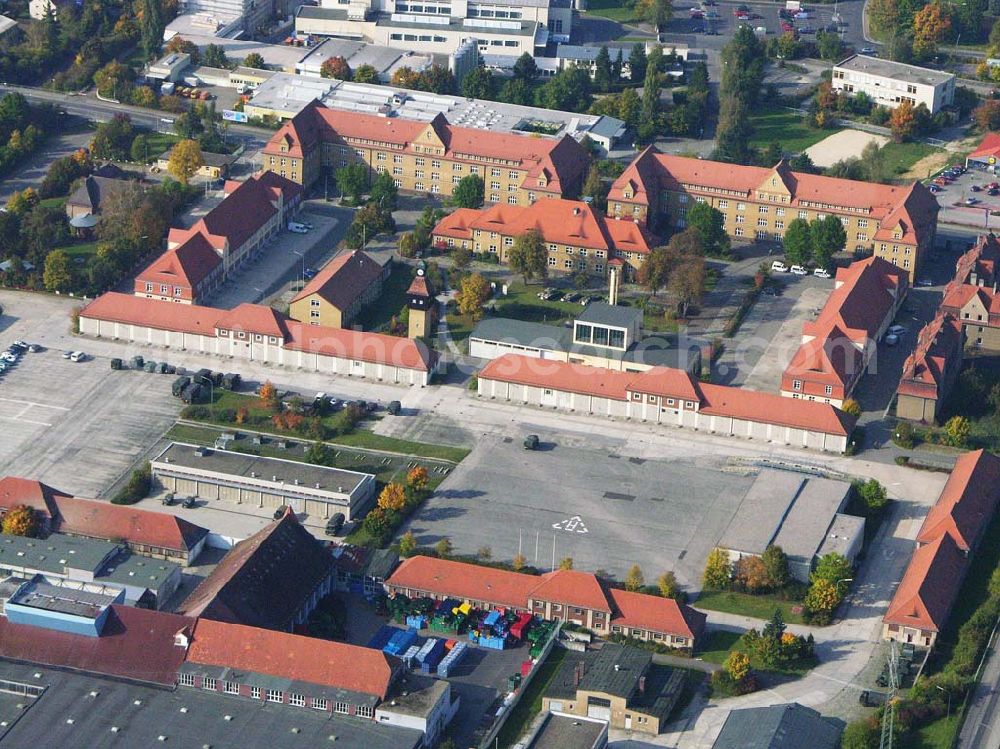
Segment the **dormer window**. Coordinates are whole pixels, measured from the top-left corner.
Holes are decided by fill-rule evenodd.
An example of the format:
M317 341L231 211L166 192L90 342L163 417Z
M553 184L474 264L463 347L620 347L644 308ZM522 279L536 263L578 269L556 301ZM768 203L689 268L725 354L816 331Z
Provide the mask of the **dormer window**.
M632 199L633 195L630 191L625 191L623 194L624 199L629 200L627 199Z

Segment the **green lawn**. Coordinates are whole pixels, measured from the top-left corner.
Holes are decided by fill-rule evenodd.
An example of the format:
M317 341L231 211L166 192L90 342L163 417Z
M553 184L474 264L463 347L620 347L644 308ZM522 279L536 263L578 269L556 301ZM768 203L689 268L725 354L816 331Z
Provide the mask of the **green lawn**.
M716 630L711 632L703 650L696 655L704 661L723 665L733 649L737 649L742 633L720 630ZM805 660L799 659L780 663L772 667L765 667L752 658L751 663L754 669L758 671L796 676L804 674L816 665L816 659Z
M557 324L579 314L582 308L578 302L568 302L556 300L546 301L539 299L536 295L548 284L542 283L528 285L518 282L514 282L508 285L508 294L496 298L497 316L527 321Z
M387 451L433 459L445 460L457 463L462 461L472 451L465 448L425 443L419 443L387 436L378 435L362 429L352 433L339 436L327 441L341 445L366 449Z
M951 749L956 733L960 727L959 713L960 705L954 705L951 716L941 718L918 729L912 736L906 745L910 749Z
M932 154L943 152L944 149L926 144L917 142L899 143L889 142L882 149L888 168L895 174L903 174L907 172L920 160Z
M764 150L772 143L777 142L781 144L783 150L790 153L798 153L839 131L839 128L822 130L808 127L801 114L782 108L777 109L766 109L753 114L750 119L754 132L750 145Z
M376 302L367 306L356 318L356 323L361 325L363 330L385 332L387 331L394 316L398 316L405 304L405 294L414 276L414 270L409 266L402 264L396 264L391 274L383 286L382 292Z
M158 132L147 132L143 134L147 137L149 158L152 161L168 150L175 144L182 139L178 136L173 134Z
M540 711L542 697L550 684L563 660L567 651L561 647L553 647L545 661L539 666L540 670L534 677L520 698L498 735L498 746L505 749L514 745L524 731Z
M466 342L476 324L470 315L463 315L456 312L448 312L446 319L451 337L458 346L463 352L467 351Z
M65 246L57 248L63 251L72 258L79 257L88 258L96 254L97 246L97 241L89 242Z
M764 620L769 620L776 609L780 610L785 623L798 624L804 623L801 613L796 613L793 609L801 609L801 604L766 595L752 595L740 592L726 591L703 591L693 605L698 608L742 615Z
M60 197L54 197L38 201L41 207L63 209L68 199L68 196L62 196Z
M587 3L587 9L585 12L590 15L599 16L622 23L629 23L637 20L635 14L634 8L628 7L623 0L589 0Z

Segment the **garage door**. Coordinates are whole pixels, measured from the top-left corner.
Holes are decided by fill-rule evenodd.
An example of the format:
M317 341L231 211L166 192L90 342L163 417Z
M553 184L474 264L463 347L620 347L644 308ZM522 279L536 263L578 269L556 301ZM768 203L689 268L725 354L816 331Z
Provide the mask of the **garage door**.
M588 709L587 713L588 717L596 719L610 722L611 718L611 704L610 700L594 697L588 697Z

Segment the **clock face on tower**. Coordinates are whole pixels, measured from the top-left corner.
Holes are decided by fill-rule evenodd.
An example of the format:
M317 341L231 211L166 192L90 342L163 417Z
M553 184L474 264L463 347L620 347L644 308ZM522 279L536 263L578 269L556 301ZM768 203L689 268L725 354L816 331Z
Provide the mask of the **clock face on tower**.
M417 276L424 276L425 272L423 268L418 268L416 272Z

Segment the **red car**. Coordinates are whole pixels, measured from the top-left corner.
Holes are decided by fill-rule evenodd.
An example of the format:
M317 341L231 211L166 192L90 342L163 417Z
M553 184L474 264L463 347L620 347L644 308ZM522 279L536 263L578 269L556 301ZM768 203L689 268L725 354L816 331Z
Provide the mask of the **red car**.
M992 182L987 185L987 189L996 189L1000 188L1000 183L994 182Z
M780 26L782 32L787 33L794 31L794 26L790 23L786 21L783 21Z
M934 180L934 184L943 187L951 183L950 181L943 177L939 177Z

